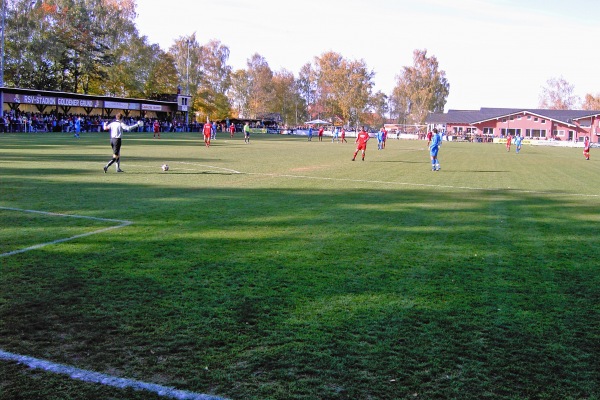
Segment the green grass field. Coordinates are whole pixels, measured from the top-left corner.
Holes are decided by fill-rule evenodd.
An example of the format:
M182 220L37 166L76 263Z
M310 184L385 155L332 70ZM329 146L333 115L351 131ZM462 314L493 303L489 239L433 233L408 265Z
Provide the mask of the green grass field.
M114 376L232 399L600 399L600 279L599 258L600 154L585 162L580 149L529 146L518 155L494 144L444 143L440 153L442 171L432 173L425 142L388 140L387 149L377 152L375 139L370 142L365 162L350 162L355 145L284 136L257 135L245 146L239 134L233 141L221 134L210 149L203 147L198 134L166 134L158 141L149 134L125 134L122 152L122 174L101 171L111 155L108 134L83 134L79 141L68 134L0 134L0 346L0 350ZM0 399L164 399L156 393L84 382L8 360L0 360ZM165 174L159 167L165 161L172 169ZM51 244L14 254L16 250Z

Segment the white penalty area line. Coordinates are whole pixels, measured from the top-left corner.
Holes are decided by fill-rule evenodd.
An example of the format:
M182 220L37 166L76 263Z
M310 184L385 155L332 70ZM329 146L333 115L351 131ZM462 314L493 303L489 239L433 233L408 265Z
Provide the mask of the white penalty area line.
M186 165L196 167L202 167L211 170L216 170L225 171L234 174L242 174L242 172L232 169L205 164L186 162L180 162L172 161L174 162L166 161L163 163L170 164L172 170L174 164L182 165ZM135 164L129 164L128 162L127 166L135 167L150 168L154 168L156 167L151 167L147 165ZM189 168L185 169L181 168L177 168L178 170L189 171L193 171L197 172L199 168Z
M219 167L210 165L194 163L184 162L177 162L177 164L180 164L194 166L198 166L208 168L210 169L221 170L229 172L236 174L242 174L242 172L235 170L227 168Z
M181 390L156 384L148 383L130 379L116 377L100 373L77 368L32 357L7 352L0 349L0 360L16 362L27 366L32 369L38 369L54 373L68 376L73 379L90 383L95 383L122 389L131 388L135 390L141 390L155 393L160 396L165 397L183 400L225 400L224 398Z
M358 179L341 178L321 177L287 174L238 172L242 174L251 175L268 176L278 178L288 178L307 179L359 183L368 183L392 185L406 186L461 190L476 191L486 191L493 192L506 190L517 193L536 194L540 194L558 196L568 196L589 197L600 198L599 194L558 193L553 192L504 188L484 188L461 186L411 183L404 182Z
M5 253L0 254L0 258L14 255L41 248L47 246L69 241L84 237L85 237L124 227L134 223L131 221L101 218L86 216L65 214L48 212L36 210L32 210L4 207L0 206L0 210L4 210L21 212L32 213L50 216L85 219L91 220L116 223L117 225L111 226L85 233L65 238L58 239L53 241L37 244L26 248L20 249Z

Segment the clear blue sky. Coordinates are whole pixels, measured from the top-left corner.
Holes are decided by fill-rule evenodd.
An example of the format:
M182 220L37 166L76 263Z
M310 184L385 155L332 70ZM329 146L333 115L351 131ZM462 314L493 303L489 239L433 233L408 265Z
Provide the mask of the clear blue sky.
M286 69L297 75L300 67L327 51L334 51L349 59L363 59L375 73L376 89L389 95L403 66L411 66L413 49L427 49L428 54L436 57L451 86L446 109L477 109L481 107L537 107L542 88L548 79L562 77L575 86L575 94L584 97L586 93L600 95L600 49L599 43L600 1L590 0L308 0L293 2L274 0L137 0L137 21L139 32L167 51L177 38L195 33L200 45L216 38L229 48L231 53L229 63L235 69L246 68L246 61L255 53L263 55L273 71Z

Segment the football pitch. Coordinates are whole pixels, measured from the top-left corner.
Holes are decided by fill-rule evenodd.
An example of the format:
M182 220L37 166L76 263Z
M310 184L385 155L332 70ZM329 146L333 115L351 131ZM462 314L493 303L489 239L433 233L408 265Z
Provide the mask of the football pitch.
M247 146L238 132L233 140L222 132L208 149L198 133L163 133L160 140L148 133L124 133L121 172L102 169L112 155L107 133L83 133L79 140L66 133L37 134L0 134L0 400L19 399L600 399L600 390L600 233L600 153L585 161L580 149L525 146L519 155L498 144L444 142L440 152L441 172L432 172L426 142L389 139L385 150L378 151L375 138L369 142L365 161L352 161L353 138L346 145L291 136L254 135Z

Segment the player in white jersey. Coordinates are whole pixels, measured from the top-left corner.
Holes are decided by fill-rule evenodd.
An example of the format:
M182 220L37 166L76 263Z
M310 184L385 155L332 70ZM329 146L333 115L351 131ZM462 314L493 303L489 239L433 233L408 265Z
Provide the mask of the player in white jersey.
M104 122L103 127L104 130L110 130L111 140L111 145L113 152L113 156L111 160L105 165L103 169L105 174L109 167L114 163L116 163L116 172L124 172L120 167L120 159L121 137L123 131L129 131L140 126L140 122L130 126L122 122L122 114L118 113L115 120L109 123Z

